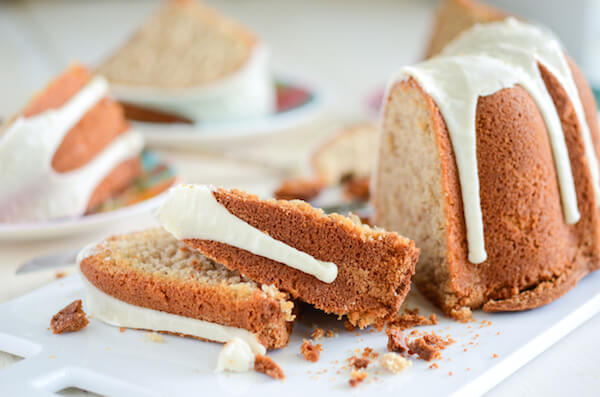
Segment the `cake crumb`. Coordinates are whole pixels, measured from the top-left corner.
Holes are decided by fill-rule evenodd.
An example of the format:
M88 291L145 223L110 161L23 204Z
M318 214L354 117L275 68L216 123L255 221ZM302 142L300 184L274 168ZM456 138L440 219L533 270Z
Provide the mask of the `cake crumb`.
M495 352L492 357L494 358L498 358L498 356Z
M421 358L427 361L439 358L441 357L440 350L447 348L445 347L455 342L450 337L446 340L432 332L431 334L426 334L420 338L414 340L409 343L408 346L411 352L418 355Z
M313 345L310 341L305 339L302 344L300 348L302 354L304 358L308 361L312 362L316 362L319 360L320 354L322 350L322 345L320 344Z
M274 193L275 198L281 200L291 200L298 199L300 200L309 201L319 195L319 193L324 189L324 183L319 179L297 178L292 179L287 179L283 181Z
M449 376L453 376L453 372L451 371L449 371L448 374Z
M317 340L323 337L324 337L325 333L323 329L319 328L316 328L310 335L312 339Z
M59 334L78 331L84 328L88 325L89 321L87 318L85 313L82 308L82 301L80 299L74 301L65 307L52 317L50 324L53 334Z
M368 374L365 372L360 370L356 370L351 372L351 377L349 381L350 386L352 387L356 387L368 377Z
M348 359L349 364L356 369L363 369L368 367L368 366L371 362L372 361L366 358L361 358L354 356L353 356Z
M437 363L433 363L428 367L431 369L438 369L439 367Z
M120 327L119 330L120 333L124 333L126 329L125 327Z
M363 358L367 358L376 359L379 355L380 354L376 352L375 353L373 349L369 347L365 347L363 351L362 356Z
M391 320L389 324L397 327L403 330L414 327L421 326L437 325L438 321L436 315L432 313L428 318L412 311L407 313L402 314L398 314Z
M66 275L66 273L61 271L57 271L55 274L55 278L58 279L64 278Z
M412 365L412 362L401 356L399 353L390 352L381 356L380 361L380 365L387 370L392 373L396 374L401 372Z
M147 332L145 335L146 339L152 342L157 343L164 343L164 339L163 336L156 332Z
M338 334L332 330L327 330L325 334L325 337L328 338L333 338L338 336Z
M441 355L438 347L434 345L428 344L423 338L419 338L409 343L410 350L415 354L426 361L430 361L434 359L439 358Z
M385 330L388 337L388 341L387 346L388 350L392 352L404 353L404 352L408 351L408 346L406 338L403 332L400 328L396 327L389 327Z
M255 371L263 373L275 379L279 379L281 380L285 379L285 375L279 365L269 357L259 354L255 358L254 367Z

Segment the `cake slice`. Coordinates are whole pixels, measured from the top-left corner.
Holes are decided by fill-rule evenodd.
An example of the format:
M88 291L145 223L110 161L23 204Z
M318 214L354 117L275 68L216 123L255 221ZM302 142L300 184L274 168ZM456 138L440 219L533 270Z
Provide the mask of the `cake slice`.
M357 219L344 217L336 214L328 215L302 201L262 200L255 196L236 190L215 189L200 185L179 185L171 190L167 199L160 211L160 219L165 229L194 249L257 282L273 285L326 312L346 316L350 323L362 327L372 324L380 325L397 312L409 289L419 251L409 239L361 224Z
M336 131L321 144L317 148L311 157L311 165L315 176L329 185L338 184L351 179L358 179L369 177L374 169L378 143L378 125L374 123L359 123L347 126Z
M137 31L98 68L98 72L106 77L112 84L118 98L127 103L128 117L142 118L142 121L203 121L262 116L275 110L275 87L270 73L268 52L266 47L252 31L236 21L210 7L193 0L167 0L161 8L147 19Z
M292 311L294 305L287 294L279 291L275 287L259 284L205 257L177 240L164 230L158 228L108 238L83 250L79 255L78 262L85 288L88 314L95 318L115 326L158 331L190 336L202 339L225 343L236 337L245 341L255 354L264 354L265 349L279 348L287 345L294 318Z
M23 110L0 129L0 161L3 165L0 169L0 222L19 222L36 221L82 215L98 204L128 187L141 172L139 157L144 145L142 134L131 129L124 117L121 106L109 97L107 80L99 76L93 76L83 65L73 64L30 100Z
M462 32L467 30L478 23L484 23L502 20L509 15L505 12L476 0L444 0L438 9L434 23L431 37L425 58L430 58L440 53L445 46Z

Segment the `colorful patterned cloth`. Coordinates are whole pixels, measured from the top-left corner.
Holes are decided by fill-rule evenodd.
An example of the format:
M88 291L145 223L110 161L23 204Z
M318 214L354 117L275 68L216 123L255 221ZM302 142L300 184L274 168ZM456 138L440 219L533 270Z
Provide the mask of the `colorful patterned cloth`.
M140 156L142 168L142 172L133 182L131 186L120 193L110 198L91 210L88 214L100 213L114 210L138 203L153 197L161 193L170 187L175 182L175 172L171 167L161 161L159 157L153 152L145 150Z

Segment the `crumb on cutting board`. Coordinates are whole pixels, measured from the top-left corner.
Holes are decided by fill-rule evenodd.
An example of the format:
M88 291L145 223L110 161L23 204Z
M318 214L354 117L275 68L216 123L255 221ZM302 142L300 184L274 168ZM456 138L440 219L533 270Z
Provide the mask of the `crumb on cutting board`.
M320 354L322 350L322 344L317 344L313 345L310 341L305 339L302 344L300 348L302 354L304 358L308 361L312 362L316 362L319 360Z
M354 369L351 373L351 376L349 380L349 383L351 387L356 387L368 377L367 373L361 370L357 370L355 372Z
M86 327L89 323L85 312L83 311L81 299L74 301L62 309L52 317L50 323L53 334L60 334L70 332L76 332Z
M281 380L285 379L285 375L283 371L276 362L269 357L259 354L255 356L254 367L255 371L263 373L275 379Z

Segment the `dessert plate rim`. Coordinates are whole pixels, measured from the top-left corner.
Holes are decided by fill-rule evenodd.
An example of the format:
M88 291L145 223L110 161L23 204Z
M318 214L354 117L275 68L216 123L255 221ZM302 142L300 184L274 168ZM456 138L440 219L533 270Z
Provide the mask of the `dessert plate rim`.
M322 112L327 102L325 91L314 83L301 78L284 75L276 74L275 83L305 90L310 96L309 100L290 109L283 110L271 115L257 118L217 122L195 123L162 123L144 122L131 120L132 125L143 134L148 145L156 147L181 148L200 147L211 145L227 144L279 134L284 134L317 118Z

